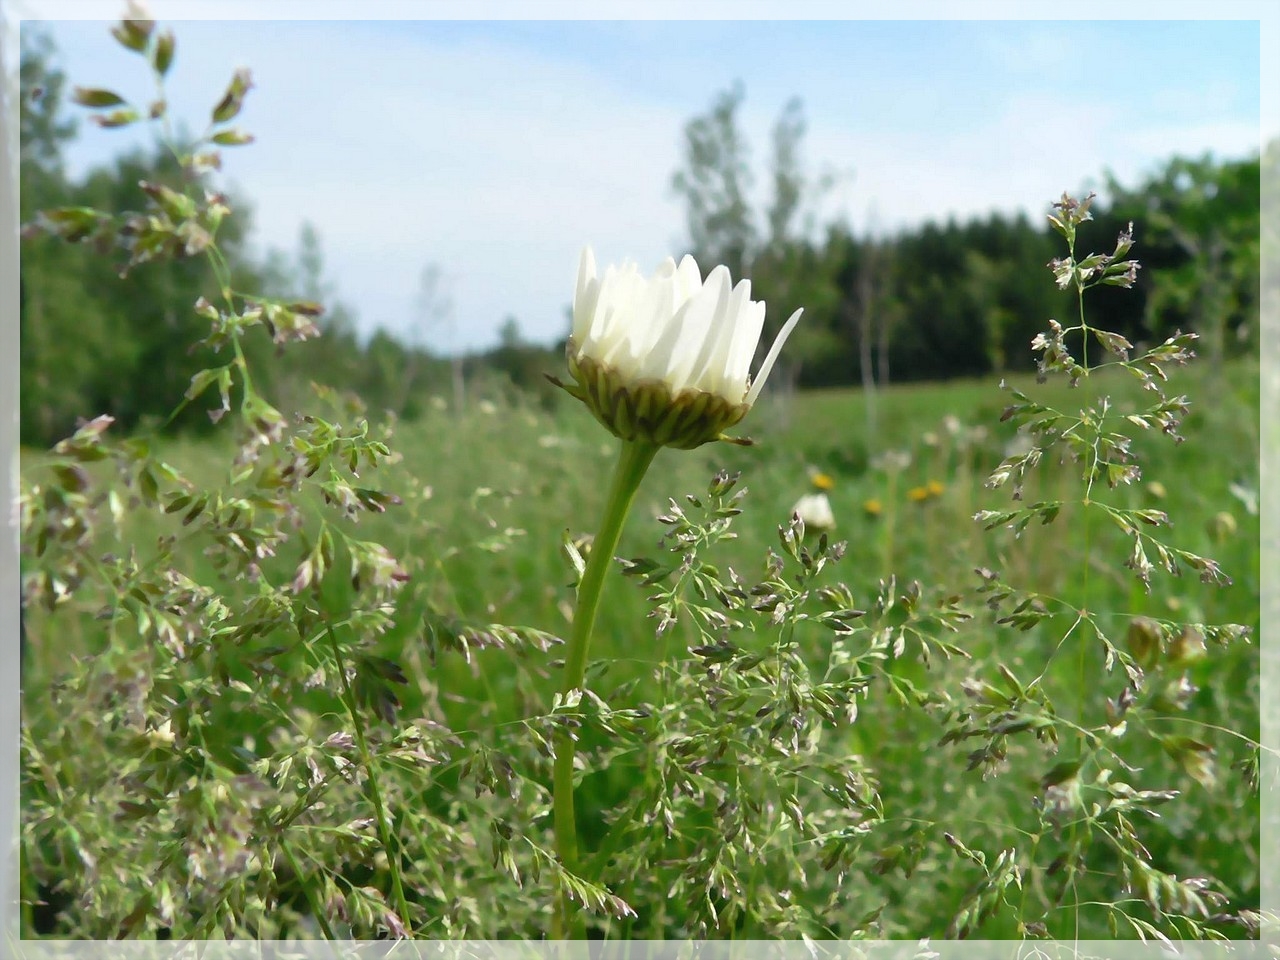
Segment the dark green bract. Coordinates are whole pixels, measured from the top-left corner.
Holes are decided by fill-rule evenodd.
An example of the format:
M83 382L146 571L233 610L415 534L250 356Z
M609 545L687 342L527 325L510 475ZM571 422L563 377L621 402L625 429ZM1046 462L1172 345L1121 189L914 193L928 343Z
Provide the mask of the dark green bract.
M576 383L569 385L551 377L553 382L584 403L601 423L616 436L626 441L642 441L657 445L689 450L718 439L743 444L751 441L725 436L722 432L743 420L751 405L745 402L731 403L723 397L704 391L685 389L672 394L669 385L652 379L628 383L613 369L586 357L575 356L571 344L568 357L569 368Z

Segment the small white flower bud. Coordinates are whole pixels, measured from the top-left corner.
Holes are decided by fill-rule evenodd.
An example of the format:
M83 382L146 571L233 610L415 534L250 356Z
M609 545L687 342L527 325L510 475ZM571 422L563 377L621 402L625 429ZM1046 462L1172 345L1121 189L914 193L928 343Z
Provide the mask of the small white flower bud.
M802 520L806 528L819 532L833 529L836 523L829 499L825 493L817 493L803 496L796 502L792 512Z

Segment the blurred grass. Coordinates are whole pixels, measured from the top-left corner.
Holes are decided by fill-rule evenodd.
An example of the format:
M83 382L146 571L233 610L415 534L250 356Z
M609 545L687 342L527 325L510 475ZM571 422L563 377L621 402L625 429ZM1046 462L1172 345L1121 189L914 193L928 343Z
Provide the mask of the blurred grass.
M1051 527L1033 527L1019 540L1002 531L984 533L972 519L975 510L1009 505L1008 490L986 490L982 483L1016 437L999 413L1009 401L992 380L892 387L876 395L877 431L869 436L865 399L859 391L835 390L764 399L742 427L758 441L752 449L717 443L689 453L663 450L642 487L619 553L656 555L666 498L701 492L716 469L741 470L749 492L732 541L716 560L753 576L815 469L829 475L837 538L849 540L849 553L834 575L864 598L888 575L958 594L976 587L975 566L989 566L1017 586L1059 596L1114 617L1118 633L1133 614L1259 626L1259 517L1245 502L1258 488L1258 367L1240 360L1222 382L1209 382L1197 367L1174 374L1194 401L1179 446L1164 437L1141 436L1136 443L1145 482L1105 494L1109 502L1162 508L1173 518L1172 543L1219 560L1236 584L1226 591L1157 573L1151 595L1122 566L1127 543L1112 526L1069 506ZM404 459L367 480L402 497L403 504L350 529L357 537L382 541L405 565L412 579L401 594L398 626L381 640L382 652L401 661L412 681L403 708L410 717L438 711L457 730L481 729L545 711L557 682L551 654L539 656L541 680L532 684L496 651L428 660L420 624L428 607L472 621L527 625L562 635L566 631L572 573L561 539L593 531L617 445L580 407L566 402L551 409L507 403L475 405L461 414L440 410L417 422L398 426L391 445ZM921 822L958 829L971 845L1002 836L1002 826L1024 815L1036 783L1014 777L999 791L964 770L964 749L935 747L942 730L921 728L921 716L873 690L854 725L831 740L831 749L866 756L879 771L886 809L901 811L904 839ZM1036 673L1051 659L1045 685L1059 695L1095 705L1103 693L1101 654L1088 645L1053 653L1067 624L1057 617L1026 633L979 624L960 640L974 660L919 664L910 653L896 668L920 686L957 692L959 681L1000 661L1020 673ZM1241 896L1257 898L1257 801L1242 810L1186 781L1189 802L1174 806L1145 839L1169 873L1215 872ZM654 665L679 652L680 630L655 641L644 590L616 576L606 585L592 658L605 666L593 682L603 693L636 679L633 700L655 697ZM1194 671L1199 692L1189 717L1257 737L1257 647L1216 648ZM34 609L24 689L27 724L40 729L40 693L75 656L101 648L101 625L89 616L50 618ZM886 874L851 895L850 916L890 888L904 911L918 911L926 931L955 900L957 880L945 862L932 861L910 878ZM1016 385L1043 402L1075 411L1091 392L1112 394L1120 414L1144 401L1136 381L1103 373L1080 390L1013 377ZM197 480L217 483L216 466L230 459L230 447L179 439L166 443L164 457ZM581 800L589 818L626 795L628 771L619 769L588 777ZM1077 467L1043 464L1025 499L1080 496ZM162 519L139 514L123 538L143 552L162 530ZM287 545L264 573L287 581L302 552ZM1213 737L1223 771L1246 753L1239 738ZM910 456L898 475L875 466L887 450ZM220 732L230 744L252 734L229 719ZM193 577L214 584L218 575L192 555ZM24 450L23 473L38 473L41 455ZM1084 919L1083 929L1106 938L1101 915ZM1016 935L997 920L982 931L991 938ZM910 493L933 482L933 492L917 501Z

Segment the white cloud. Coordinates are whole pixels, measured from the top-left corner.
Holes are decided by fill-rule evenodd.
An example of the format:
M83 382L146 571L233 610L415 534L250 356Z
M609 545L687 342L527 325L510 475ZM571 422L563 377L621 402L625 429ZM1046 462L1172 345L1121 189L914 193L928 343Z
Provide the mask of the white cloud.
M566 332L564 314L581 244L591 242L606 256L626 254L655 261L666 255L668 235L680 215L665 186L676 161L680 115L634 99L600 75L516 49L483 42L451 44L434 41L429 30L400 31L367 25L187 24L180 30L174 112L199 113L217 98L222 80L240 62L252 63L255 82L242 121L259 138L253 146L225 154L227 177L252 202L255 236L260 246L292 250L305 219L318 226L341 297L355 307L362 322L405 332L411 323L421 267L436 262L447 276L456 313L457 347L488 345L506 314L516 314L527 336L548 342ZM73 80L121 73L110 38L85 25L57 31ZM101 158L109 133L86 128L80 163Z
M929 124L905 133L853 132L853 125L831 131L814 131L811 154L839 158L853 166L854 177L843 185L832 200L851 216L857 230L865 230L868 211L874 210L880 229L890 231L924 221L984 215L991 212L1042 214L1062 192L1098 189L1107 170L1128 186L1174 155L1197 156L1211 150L1221 157L1239 158L1258 148L1258 126L1242 121L1197 120L1193 123L1155 126L1129 123L1128 105L1079 105L1066 96L1039 95L1010 97L1003 109L964 131L934 135Z

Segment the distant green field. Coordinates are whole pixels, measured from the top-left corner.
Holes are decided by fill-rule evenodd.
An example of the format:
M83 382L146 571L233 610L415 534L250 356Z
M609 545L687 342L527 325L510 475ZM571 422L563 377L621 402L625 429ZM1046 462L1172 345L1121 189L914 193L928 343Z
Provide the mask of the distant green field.
M940 691L962 704L966 677L993 678L997 660L1025 678L1040 674L1059 702L1096 722L1103 697L1115 697L1122 685L1103 671L1100 645L1079 634L1063 640L1071 621L1060 614L1024 632L993 624L976 593L979 566L995 571L1008 583L1102 613L1120 647L1133 615L1259 626L1258 365L1237 361L1220 384L1196 367L1175 373L1193 402L1181 445L1156 435L1137 438L1143 482L1100 494L1109 503L1168 511L1175 545L1217 559L1235 583L1225 590L1157 572L1149 595L1124 567L1126 540L1114 526L1069 502L1051 526L1032 525L1021 538L974 523L975 511L1010 506L1009 490L987 490L982 483L1017 437L999 415L1009 398L991 381L894 386L876 394L874 432L860 390L825 391L764 399L741 426L758 443L749 449L718 443L692 452L662 451L646 479L618 553L655 556L668 499L701 492L716 469L741 470L747 493L735 540L719 547L715 563L755 577L796 500L823 480L848 554L826 577L847 583L860 603L870 602L882 578L921 582L927 596L962 595L979 615L950 639L972 658L932 656L928 667L909 649L892 669L917 688ZM550 654L529 653L530 671L516 671L503 651L428 658L421 627L427 609L476 622L521 625L564 634L573 574L560 544L594 530L616 446L584 409L567 401L550 410L505 402L473 403L461 414L443 410L397 427L391 443L404 459L365 478L404 502L348 530L388 546L410 573L395 620L378 651L400 662L410 682L402 697L402 717L433 716L459 731L492 728L544 710L557 683ZM938 745L943 728L922 711L905 707L883 684L872 684L854 722L823 743L838 755L862 757L876 772L888 819L880 829L905 844L918 835L934 845L913 871L871 868L843 889L838 916L856 919L884 904L885 936L941 936L972 878L940 840L945 831L992 852L1010 844L1035 857L1061 838L1035 838L1037 780L1056 760L1036 745L1011 746L1012 773L986 781L966 768L967 744ZM1132 756L1135 787L1183 791L1156 822L1142 821L1142 836L1159 868L1177 876L1211 874L1226 884L1234 905L1258 905L1258 803L1232 765L1249 761L1247 738L1258 736L1258 656L1256 644L1217 648L1189 668L1196 693L1186 712L1168 724L1189 727L1215 750L1216 783L1198 782L1168 757L1145 749ZM695 637L681 627L655 640L646 589L617 576L607 584L592 656L602 667L588 677L594 689L638 703L657 697L660 666ZM24 713L33 739L56 727L45 696L74 658L102 650L105 640L91 610L29 611ZM581 796L589 830L602 811L624 803L637 771L624 760L585 778ZM180 439L164 443L164 458L189 474L215 484L229 447ZM1046 462L1027 488L1025 502L1047 498L1080 499L1077 467ZM1107 910L1065 905L1049 917L1054 933L1109 938ZM144 552L159 533L176 529L175 517L152 515L130 519L123 540ZM1143 401L1136 382L1100 375L1083 390L1112 393L1119 415ZM1019 376L1016 386L1064 409L1078 409L1083 392ZM262 566L267 579L288 581L301 553L288 544ZM997 938L1018 936L1012 910L1000 910L973 935ZM239 729L233 713L208 733L233 744L256 732ZM192 578L216 584L217 574L198 555L185 558ZM1083 879L1079 899L1121 896L1117 889ZM23 478L38 478L43 455L24 450ZM677 925L614 930L638 936L674 935ZM897 451L900 467L886 466L886 454Z

